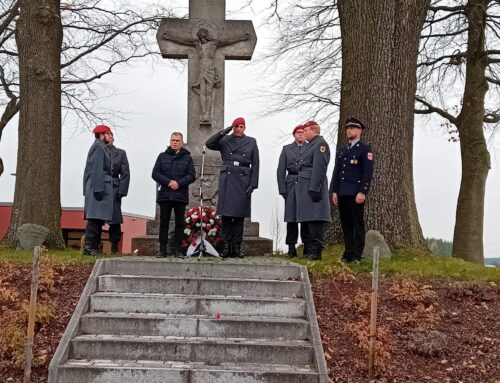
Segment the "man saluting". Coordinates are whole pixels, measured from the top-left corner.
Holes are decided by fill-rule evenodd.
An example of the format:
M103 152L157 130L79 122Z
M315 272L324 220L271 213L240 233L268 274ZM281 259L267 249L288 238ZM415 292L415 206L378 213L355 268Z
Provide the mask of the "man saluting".
M222 258L231 257L242 257L241 244L243 240L244 218L250 217L251 209L251 193L258 187L259 169L259 152L255 138L249 137L244 134L246 127L244 118L240 117L234 120L231 126L211 136L206 143L207 148L220 151L222 160L219 178L219 191L217 211L222 217L222 237L224 246L221 254ZM232 135L228 134L232 129Z

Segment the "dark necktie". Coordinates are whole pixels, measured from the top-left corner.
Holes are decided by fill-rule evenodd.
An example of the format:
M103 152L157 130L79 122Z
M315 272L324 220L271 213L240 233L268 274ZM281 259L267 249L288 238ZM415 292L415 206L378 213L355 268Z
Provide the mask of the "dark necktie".
M352 144L350 141L347 146L348 151L350 148L351 150Z

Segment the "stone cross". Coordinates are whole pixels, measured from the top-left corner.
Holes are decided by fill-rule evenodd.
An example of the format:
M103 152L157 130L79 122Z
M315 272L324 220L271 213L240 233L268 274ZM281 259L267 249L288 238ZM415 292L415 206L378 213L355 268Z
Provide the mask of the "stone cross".
M189 19L177 19L169 18L163 19L157 34L157 39L163 58L188 59L188 120L187 139L189 147L194 155L200 155L206 139L215 132L224 128L224 68L226 59L237 60L250 60L256 44L257 38L251 21L241 20L225 20L225 0L189 0Z

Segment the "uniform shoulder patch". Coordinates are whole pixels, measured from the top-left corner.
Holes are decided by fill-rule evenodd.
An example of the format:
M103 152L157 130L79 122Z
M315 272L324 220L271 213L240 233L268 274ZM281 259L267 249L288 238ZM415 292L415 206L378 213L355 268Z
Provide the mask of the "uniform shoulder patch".
M320 146L320 152L322 153L326 152L326 146Z
M374 157L372 152L368 152L367 155L367 159L369 160L373 160L373 156Z

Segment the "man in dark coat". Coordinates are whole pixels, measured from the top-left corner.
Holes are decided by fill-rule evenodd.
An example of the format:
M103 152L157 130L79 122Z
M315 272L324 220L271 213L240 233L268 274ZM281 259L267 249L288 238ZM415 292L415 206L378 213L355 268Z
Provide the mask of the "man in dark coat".
M102 227L106 221L111 221L113 213L113 205L112 164L111 154L107 146L111 136L111 132L110 128L104 125L99 125L93 131L96 138L88 153L83 180L83 193L85 197L84 210L84 217L87 221L83 254L94 256L100 254L99 246L101 241Z
M170 145L165 152L159 154L152 172L152 177L157 183L157 201L160 207L160 229L159 233L160 251L157 257L167 257L168 255L181 256L180 252L184 227L185 208L189 201L189 185L194 182L196 175L193 160L189 151L183 147L183 135L179 132L172 132L170 140ZM174 248L167 251L169 224L172 210L174 210L175 222Z
M356 117L347 117L345 124L346 134L349 142L340 152L337 156L333 175L330 186L330 194L331 192L333 205L338 206L341 225L344 237L345 249L342 260L346 262L355 262L361 260L365 242L364 211L365 201L372 181L374 166L374 157L371 145L365 143L360 140L362 132L366 126Z
M324 228L325 222L331 222L327 176L326 176L328 164L330 159L330 150L328 145L324 138L320 135L320 127L315 121L308 121L304 126L304 135L307 142L308 142L299 155L299 171L296 195L297 213L297 221L306 226L306 230L307 236L305 240L305 257L312 260L320 260L322 256L322 250L324 246Z
M114 138L112 134L108 145L112 158L113 195L114 200L113 209L113 215L112 219L109 223L109 237L111 244L111 253L115 254L119 252L118 244L119 244L121 237L121 225L123 221L121 206L122 198L127 195L130 181L130 177L129 164L125 150L114 147Z
M222 258L231 257L242 257L241 244L243 240L244 218L250 217L251 209L251 193L258 187L259 169L259 153L256 140L245 135L245 120L240 117L234 120L231 126L211 136L206 143L207 148L220 151L222 160L219 178L219 190L217 211L222 217L222 237L224 246L221 254ZM228 134L232 129L232 135Z
M295 257L297 254L295 246L298 240L299 226L297 219L296 187L298 182L299 166L299 155L305 143L304 134L304 129L303 125L298 125L293 131L294 142L284 146L280 155L277 171L277 178L279 194L285 199L285 208L284 219L287 224L286 244L288 245L288 257ZM304 232L306 225L300 224L301 234L302 242L308 235Z

